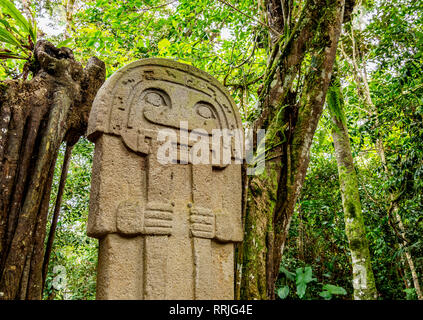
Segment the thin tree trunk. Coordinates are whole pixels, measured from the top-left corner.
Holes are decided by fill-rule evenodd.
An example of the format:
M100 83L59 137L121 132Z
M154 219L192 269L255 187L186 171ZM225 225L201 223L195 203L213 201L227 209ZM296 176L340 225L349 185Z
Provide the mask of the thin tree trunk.
M50 257L54 241L56 230L58 220L61 207L62 199L65 185L72 151L73 147L73 144L67 143L64 157L58 189L53 214L52 220L46 246L45 251L42 268L42 289L44 286L47 274Z
M70 36L72 31L73 17L74 9L76 1L77 0L66 0L64 4L66 16L66 26L64 35L65 39L68 39Z
M345 229L348 240L352 263L354 296L354 300L373 300L377 298L377 292L371 263L371 259L368 242L366 236L365 228L358 188L358 181L354 166L348 132L343 105L343 99L341 89L339 83L335 78L328 93L327 102L332 121L332 134L337 162L345 225Z
M405 228L402 222L402 220L398 212L398 206L394 202L394 207L392 211L393 211L396 221L398 224L400 232L400 235L402 239L400 239L400 245L403 250L404 250L404 255L407 262L409 266L414 286L418 300L423 300L423 296L419 282L418 276L410 251L408 247L407 241L405 233Z

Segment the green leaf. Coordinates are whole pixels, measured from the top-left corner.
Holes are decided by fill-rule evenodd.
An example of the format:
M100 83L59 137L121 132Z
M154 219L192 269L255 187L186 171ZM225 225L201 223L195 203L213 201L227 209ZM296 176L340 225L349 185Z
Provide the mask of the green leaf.
M308 266L304 268L305 272L304 270L305 279L308 283L309 282L313 281L312 275L312 271L311 267Z
M308 284L307 283L317 280L314 278L312 278L312 271L311 267L308 266L304 268L297 268L296 271L296 282L297 284L302 283Z
M280 299L284 299L288 296L290 289L289 291L289 286L285 285L285 286L278 289L277 291L277 295L278 295Z
M323 291L319 293L319 296L323 297L326 300L330 300L332 298L332 294L328 291Z
M36 41L36 36L35 31L27 20L13 4L13 3L8 0L0 0L0 6L4 8L6 12L10 15L23 30L29 33L31 37L34 42Z
M178 29L178 23L174 20L172 20L171 23L175 29Z
M296 280L295 279L295 275L294 273L289 271L282 266L281 265L279 271L285 274L286 278L292 281Z
M0 18L0 23L1 23L5 26L7 30L11 30L17 34L21 37L23 37L23 36L15 27L11 26L7 20L1 19Z
M31 29L30 31L32 39L34 43L34 45L37 40L37 23L35 19L34 20L34 24Z
M158 48L161 52L164 48L165 49L171 45L171 44L169 40L165 38L165 39L160 40L158 44Z
M3 52L4 51L0 51L0 59L25 59L27 58L19 55L19 54L7 51Z
M18 46L18 47L22 48L22 46L20 42L15 38L15 36L5 29L0 27L0 41L3 42L10 44L14 46Z
M307 284L311 282L316 280L316 279L312 277L312 270L310 266L308 266L304 268L296 268L296 273L297 295L301 298L303 298L305 294L307 286Z
M74 39L73 38L70 38L66 39L60 42L57 46L58 48L65 47L71 43L72 43Z
M325 284L322 289L328 291L330 294L335 295L346 295L347 293L345 289L341 287L329 284Z
M406 300L413 300L417 299L417 294L416 296L415 288L408 288L403 290L406 294Z
M86 46L89 47L93 46L97 41L97 38L94 37L90 39L86 42Z
M302 282L302 283L297 284L297 290L296 292L298 296L302 299L305 295L306 290L307 286L306 283Z

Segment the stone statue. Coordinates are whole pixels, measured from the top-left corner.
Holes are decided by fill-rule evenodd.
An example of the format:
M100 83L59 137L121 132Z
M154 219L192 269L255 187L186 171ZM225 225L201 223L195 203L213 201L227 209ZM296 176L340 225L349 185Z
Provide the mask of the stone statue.
M186 136L201 128L200 135L210 137L216 129L242 129L239 114L233 101L223 86L211 76L191 66L164 59L146 59L129 64L115 73L100 89L93 104L88 126L88 138L96 144L93 165L88 231L88 235L99 239L99 253L97 283L97 299L234 299L234 244L242 240L241 211L242 194L241 167L240 162L194 164L191 158L186 156L195 145ZM158 135L163 130L173 130L177 137L171 141L177 151L168 164L159 153L163 143ZM230 144L231 161L240 157ZM207 158L213 158L213 150L210 142Z

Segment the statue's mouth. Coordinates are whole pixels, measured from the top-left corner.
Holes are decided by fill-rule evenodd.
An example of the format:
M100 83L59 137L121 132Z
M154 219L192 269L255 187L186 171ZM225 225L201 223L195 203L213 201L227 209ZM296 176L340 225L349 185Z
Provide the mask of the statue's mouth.
M190 130L183 129L175 130L168 128L164 131L149 129L126 129L120 133L126 146L133 151L145 154L156 154L158 149L166 145L168 149L172 148L173 158L171 155L169 162L174 163L179 163L183 164L192 163L192 154L200 150L208 155L202 154L207 164L211 164L215 167L219 167L223 168L227 166L234 157L234 145L231 137L223 138L223 136L217 139L204 131L200 135L196 129Z

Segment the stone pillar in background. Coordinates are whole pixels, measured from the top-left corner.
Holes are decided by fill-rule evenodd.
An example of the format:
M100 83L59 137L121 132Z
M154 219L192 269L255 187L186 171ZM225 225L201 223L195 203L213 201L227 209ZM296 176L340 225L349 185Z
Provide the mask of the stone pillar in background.
M130 64L116 72L102 87L95 98L89 120L88 138L96 144L93 165L88 235L99 239L99 254L97 280L97 299L234 299L234 244L242 240L241 211L242 185L240 164L234 164L235 151L230 149L232 162L228 164L195 164L184 156L183 150L191 151L195 142L187 139L194 129L202 129L201 133L211 141L212 129L242 129L239 114L233 101L223 86L211 76L191 66L164 59L144 59ZM162 164L159 150L163 143L157 138L160 130L173 130L176 134L173 142L178 151L171 164ZM185 130L179 129L182 121Z

